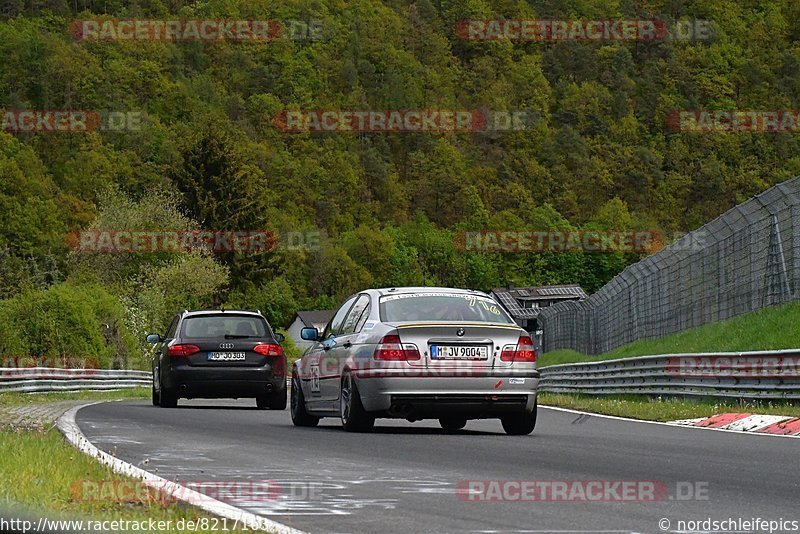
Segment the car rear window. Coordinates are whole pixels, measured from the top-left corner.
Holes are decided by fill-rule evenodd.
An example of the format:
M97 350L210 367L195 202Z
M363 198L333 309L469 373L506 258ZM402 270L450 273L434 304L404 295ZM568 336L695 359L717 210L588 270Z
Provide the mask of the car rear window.
M380 298L380 316L383 321L466 321L500 323L509 323L513 322L500 306L492 299L475 295L425 292L426 293L409 293L385 296Z
M227 314L221 315L206 315L186 318L183 322L181 329L181 337L185 339L208 338L235 338L256 337L261 338L268 337L268 327L264 319L252 316Z

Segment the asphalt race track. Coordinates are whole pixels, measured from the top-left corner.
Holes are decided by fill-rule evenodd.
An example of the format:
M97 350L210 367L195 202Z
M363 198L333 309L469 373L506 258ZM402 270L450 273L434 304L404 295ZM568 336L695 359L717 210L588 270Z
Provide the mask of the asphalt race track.
M540 408L537 428L530 437L505 436L498 421L473 421L459 434L446 434L435 421L413 423L379 419L375 431L366 435L342 432L338 420L324 418L317 429L294 428L288 411L260 411L251 399L236 401L182 400L176 409L157 408L144 401L102 403L82 409L76 417L81 430L97 447L170 480L198 482L207 481L272 481L280 491L267 497L250 492L223 501L307 532L661 532L667 518L670 531L677 531L679 520L769 519L800 520L800 440L729 433L614 420ZM463 490L473 481L653 481L669 490L656 501L625 500L612 502L510 500L477 501ZM500 496L518 500L519 491L508 491ZM700 493L700 499L689 498L690 493Z

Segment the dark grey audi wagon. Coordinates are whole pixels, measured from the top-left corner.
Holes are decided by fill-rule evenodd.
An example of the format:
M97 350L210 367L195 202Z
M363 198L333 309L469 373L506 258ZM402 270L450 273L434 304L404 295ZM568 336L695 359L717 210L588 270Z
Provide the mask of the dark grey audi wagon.
M155 344L152 366L153 375L152 394L153 404L165 407L176 407L179 398L255 398L258 407L282 410L286 408L287 400L286 375L286 357L281 346L283 335L274 333L266 318L258 312L235 310L207 310L203 311L185 311L175 316L165 334L149 334L146 341Z

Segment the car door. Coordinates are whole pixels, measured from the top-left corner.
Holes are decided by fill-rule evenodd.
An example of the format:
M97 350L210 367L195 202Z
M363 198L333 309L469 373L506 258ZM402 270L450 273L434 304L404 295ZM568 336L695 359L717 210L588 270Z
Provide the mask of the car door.
M357 338L360 328L358 328L359 324L363 324L361 319L365 312L368 312L370 301L370 296L362 293L357 299L349 311L342 325L341 331L336 337L337 345L330 350L330 357L335 361L339 376L342 374L345 364L357 348ZM341 381L335 385L336 389L332 393L334 400L339 398Z
M309 368L311 376L309 401L319 401L322 405L334 401L338 398L338 392L340 376L336 361L335 352L339 342L337 338L349 311L358 296L354 295L347 299L335 314L323 333L321 341L314 347L309 355Z

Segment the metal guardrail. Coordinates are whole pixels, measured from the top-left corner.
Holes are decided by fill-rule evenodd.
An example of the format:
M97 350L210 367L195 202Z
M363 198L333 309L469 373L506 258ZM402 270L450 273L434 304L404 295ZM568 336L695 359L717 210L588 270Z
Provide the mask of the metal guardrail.
M669 354L570 364L554 365L541 368L540 390L555 393L578 393L594 395L633 394L720 397L735 397L747 399L800 399L800 349L774 351L680 354Z
M95 390L110 390L146 386L151 385L152 375L149 371L125 370L79 369L69 369L42 367L12 368L0 367L0 392L37 392L60 391Z
M750 399L800 399L800 349L773 351L678 354L669 354L547 366L539 369L541 375L539 387L541 391L557 393L579 393L595 395L632 394L723 397L734 397ZM151 385L152 375L149 371L125 370L69 369L41 367L19 368L0 368L0 392L35 392L91 390L110 390Z

